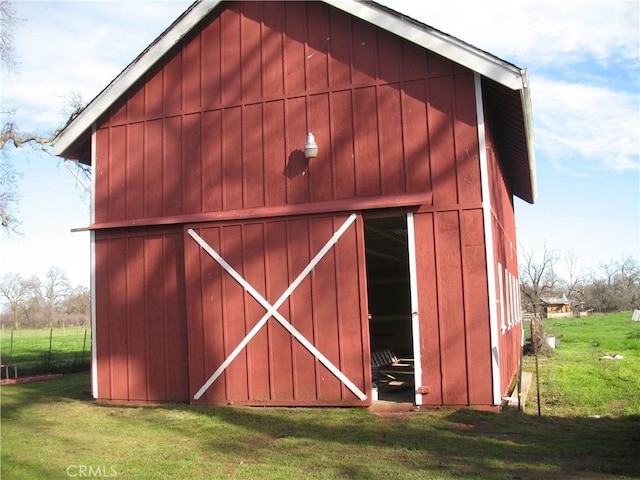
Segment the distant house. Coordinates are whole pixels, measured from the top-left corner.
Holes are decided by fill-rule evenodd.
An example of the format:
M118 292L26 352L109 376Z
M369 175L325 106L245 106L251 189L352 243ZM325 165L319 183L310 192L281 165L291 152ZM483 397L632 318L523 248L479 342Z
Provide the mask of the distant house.
M542 318L569 318L577 316L579 312L574 308L578 305L576 303L570 300L563 294L562 296L553 298L554 297L541 298L541 304Z
M514 196L534 203L535 179L529 87L526 71L457 39L375 3L335 0L322 2L196 2L75 118L54 141L56 154L92 166L93 186L91 225L93 326L92 390L94 398L123 401L181 401L199 404L370 406L373 400L371 353L388 349L410 361L409 400L417 405L498 408L518 368L521 336Z

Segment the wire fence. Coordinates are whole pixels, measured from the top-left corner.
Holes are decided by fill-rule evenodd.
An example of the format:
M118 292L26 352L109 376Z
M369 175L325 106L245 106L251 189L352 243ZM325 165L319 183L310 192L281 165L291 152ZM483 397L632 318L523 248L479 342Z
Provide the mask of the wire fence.
M10 377L75 372L89 369L91 356L91 330L86 327L57 327L53 328L29 329L1 329L0 354L2 366L2 378Z

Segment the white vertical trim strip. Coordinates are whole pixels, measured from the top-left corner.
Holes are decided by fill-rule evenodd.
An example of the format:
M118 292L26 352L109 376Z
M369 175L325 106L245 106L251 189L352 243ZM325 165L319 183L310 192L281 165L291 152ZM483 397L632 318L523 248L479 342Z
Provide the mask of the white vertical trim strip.
M509 276L510 294L509 296L510 300L510 309L509 328L511 329L516 324L515 295L515 279L513 275L509 272Z
M493 403L498 406L501 402L501 379L499 351L499 327L497 317L496 298L495 259L493 249L493 237L490 190L489 185L488 159L486 148L486 134L484 120L484 111L482 95L481 75L474 72L475 92L478 132L480 168L482 197L483 219L485 234L485 246L487 273L490 326L490 342L492 363L493 393Z
M350 216L289 286L276 302L272 305L254 288L229 264L192 229L188 230L189 235L215 260L253 297L267 310L265 314L225 360L203 385L193 397L198 400L246 346L249 342L272 316L356 395L361 400L366 400L366 395L352 382L281 315L277 310L293 292L339 239L342 235L357 218L357 214L351 214Z
M414 383L416 392L422 387L422 369L420 343L420 322L417 277L417 263L415 233L414 218L413 213L407 213L407 229L408 251L410 285L412 328L412 339L414 362ZM422 394L415 393L415 403L418 407L423 403Z
M504 290L503 277L504 277L502 265L499 261L497 264L498 272L498 290L497 294L498 298L496 301L500 304L500 311L499 309L500 317L500 329L503 334L507 329L507 325L505 309L505 303L503 294Z
M96 260L95 231L90 231L90 285L91 307L91 381L92 398L99 399L98 382L97 341L97 332L96 323L97 317L96 296ZM95 205L96 161L96 126L94 123L92 127L91 146L91 173L92 179L90 193L90 224L95 223Z

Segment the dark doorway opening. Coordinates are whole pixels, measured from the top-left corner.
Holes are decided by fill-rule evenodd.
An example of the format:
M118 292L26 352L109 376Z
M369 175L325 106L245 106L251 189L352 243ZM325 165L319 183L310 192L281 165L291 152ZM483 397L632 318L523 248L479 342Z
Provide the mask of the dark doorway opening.
M370 344L372 355L372 379L377 390L378 400L413 403L415 390L410 273L406 214L392 215L371 215L364 217L367 281L370 335Z

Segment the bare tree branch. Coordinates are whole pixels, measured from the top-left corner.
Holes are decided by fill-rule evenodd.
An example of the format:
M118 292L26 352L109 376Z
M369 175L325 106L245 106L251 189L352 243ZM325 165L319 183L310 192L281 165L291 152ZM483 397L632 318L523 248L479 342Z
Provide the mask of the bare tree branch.
M17 73L19 66L15 52L14 32L16 26L20 21L13 6L9 0L2 0L0 3L0 62L3 72L10 73Z
M49 149L51 142L55 136L46 137L31 133L19 133L15 125L12 121L8 121L4 125L0 134L0 150L4 149L6 145L11 141L16 148L18 148L33 142L39 145L41 150L52 155Z

